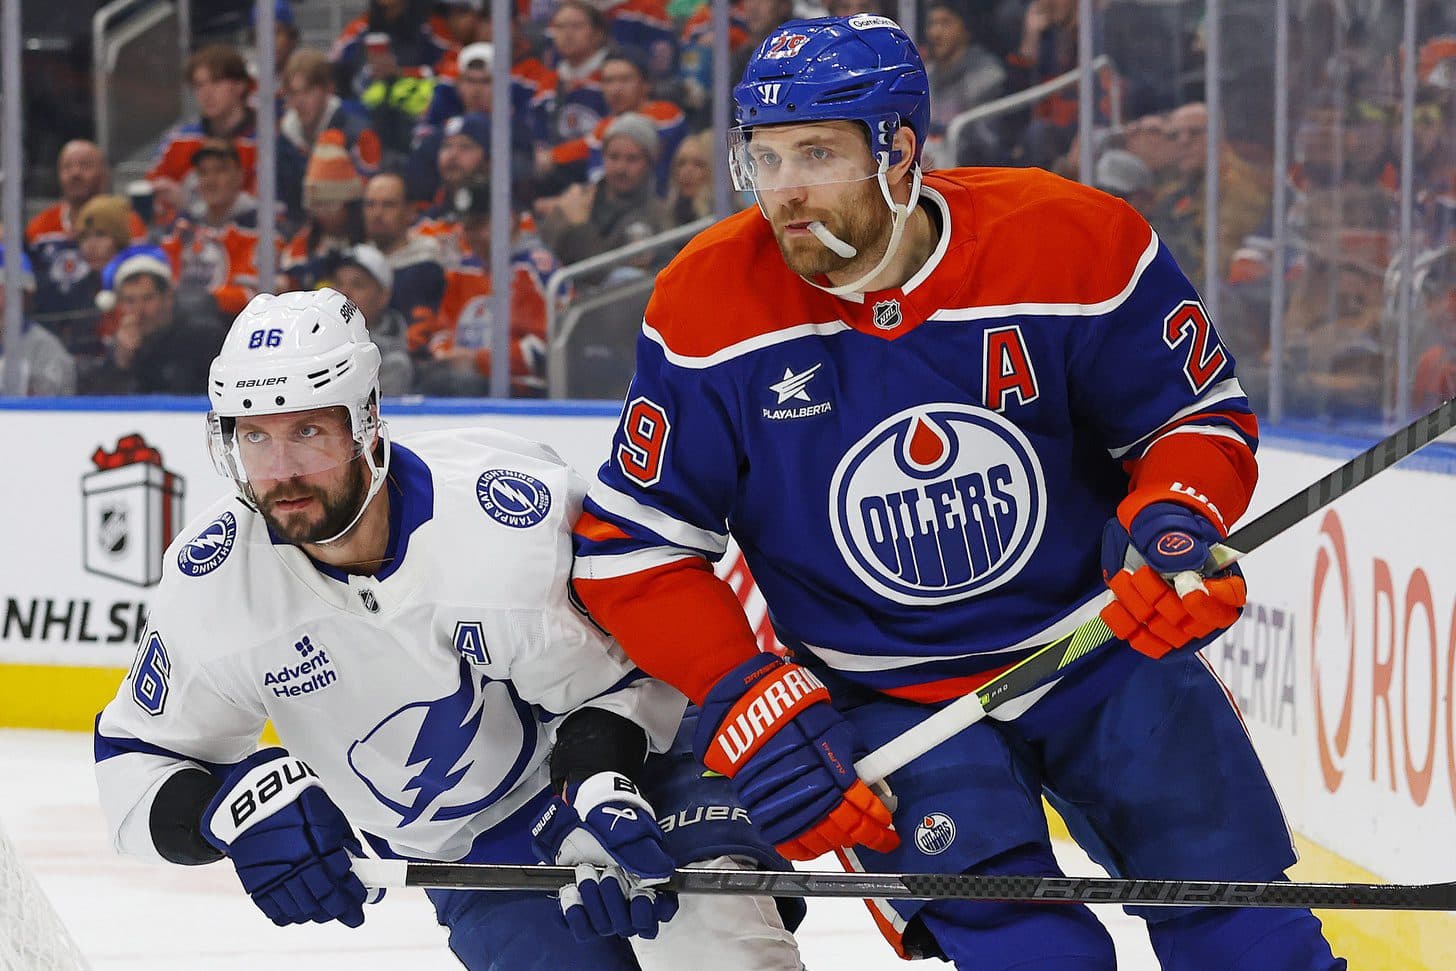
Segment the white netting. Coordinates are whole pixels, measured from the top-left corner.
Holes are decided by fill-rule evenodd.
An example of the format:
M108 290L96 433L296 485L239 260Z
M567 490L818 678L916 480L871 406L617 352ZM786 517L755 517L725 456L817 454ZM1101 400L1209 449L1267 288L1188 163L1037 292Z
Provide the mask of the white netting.
M84 971L87 964L34 877L25 869L15 848L0 827L0 971Z

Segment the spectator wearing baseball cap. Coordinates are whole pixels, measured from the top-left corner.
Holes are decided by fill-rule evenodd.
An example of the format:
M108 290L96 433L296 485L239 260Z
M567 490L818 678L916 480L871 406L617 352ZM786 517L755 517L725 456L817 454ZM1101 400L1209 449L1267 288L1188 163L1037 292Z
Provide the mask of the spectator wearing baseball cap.
M364 243L347 250L342 256L332 278L332 285L356 304L363 315L370 338L378 347L382 358L380 376L381 393L388 396L401 396L413 391L414 370L406 345L407 322L401 313L390 305L394 274L385 255L373 245Z
M82 392L88 394L204 394L209 366L221 345L225 332L216 316L201 308L189 308L186 313L179 313L172 268L165 252L153 246L138 246L122 251L102 273L106 289L98 298L98 303L113 301L119 318L108 352L97 367L81 379Z
M191 305L193 301L214 301L217 311L229 318L236 316L258 290L256 254L258 244L256 200L243 189L243 173L235 145L227 139L205 139L192 158L198 197L186 214L176 220L159 243L175 270L177 293Z
M1099 156L1094 168L1093 187L1123 199L1140 212L1149 213L1153 203L1153 174L1146 164L1134 154L1123 149L1108 149Z
M30 304L36 290L35 276L29 259L22 250L20 258L22 282L20 295L22 300L21 327L18 339L11 341L6 333L5 312L8 288L0 285L0 393L21 396L67 396L75 394L77 386L77 368L75 359L56 336L30 320ZM3 381L6 370L6 357L13 351L19 358L19 388L4 388ZM0 244L0 273L5 265L4 246Z
M308 219L283 250L281 269L292 289L313 289L330 276L341 254L347 249L364 241L362 206L364 183L346 149L343 133L330 128L321 135L312 152L304 182L305 211Z

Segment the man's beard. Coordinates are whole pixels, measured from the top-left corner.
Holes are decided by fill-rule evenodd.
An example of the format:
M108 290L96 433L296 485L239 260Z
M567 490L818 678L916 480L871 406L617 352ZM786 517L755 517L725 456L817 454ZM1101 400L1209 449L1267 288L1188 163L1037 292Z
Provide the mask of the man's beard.
M295 545L320 542L335 537L349 526L359 512L366 491L362 461L357 458L350 461L345 481L333 492L295 480L281 484L267 494L259 497L259 509L272 532L282 540ZM317 515L312 509L276 516L271 509L279 499L298 499L306 496L316 499L323 511L322 518L315 521L311 517Z
M838 213L827 212L819 213L809 209L781 207L773 214L772 227L785 262L795 274L808 278L834 273L845 273L857 267L870 268L878 262L887 243L893 217L885 203L876 179L867 179L842 198ZM784 229L789 223L817 219L835 236L857 249L856 255L848 258L841 257L812 236L799 236L792 240L785 240Z

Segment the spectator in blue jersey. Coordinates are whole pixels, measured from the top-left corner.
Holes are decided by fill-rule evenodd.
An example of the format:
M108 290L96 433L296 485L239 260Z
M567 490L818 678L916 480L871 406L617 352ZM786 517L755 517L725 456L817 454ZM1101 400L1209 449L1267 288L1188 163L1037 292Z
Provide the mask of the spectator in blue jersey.
M414 212L407 199L404 178L394 173L382 173L369 180L364 189L363 210L365 239L384 257L392 273L388 288L393 293L388 305L401 313L409 323L431 318L438 308L444 289L443 254L438 240L413 230Z
M21 258L22 283L20 295L22 306L20 334L16 340L8 340L6 333L5 314L8 288L0 286L0 394L20 396L63 396L75 394L77 386L77 362L56 336L30 319L30 306L36 290L36 280L29 260L22 251ZM7 357L10 353L21 359L17 369L19 384L15 387L5 387ZM0 273L4 272L5 260L4 247L0 245Z
M82 394L201 394L206 392L207 368L222 342L224 332L219 319L200 310L189 310L185 317L179 314L171 267L160 249L140 247L114 269L110 291L115 293L119 322L109 351L97 367L82 378Z
M601 90L601 70L607 53L608 25L602 12L586 0L564 0L552 16L547 32L551 42L551 67L555 75L548 107L549 120L545 138L552 144L587 136L608 112Z
M601 67L601 88L608 113L587 136L562 142L550 147L542 146L536 150L536 175L542 180L541 191L552 192L576 181L595 181L602 173L602 142L605 132L615 119L630 112L641 115L655 123L659 139L657 182L659 189L666 186L669 164L678 144L687 131L686 119L680 107L671 102L648 100L652 90L646 58L640 50L616 47L608 53Z
M705 230L657 275L641 328L629 398L576 528L574 587L582 603L644 670L671 683L701 707L694 749L706 769L729 776L752 819L788 858L807 860L835 850L851 870L1041 876L1058 875L1041 800L1050 800L1089 855L1116 876L1276 882L1296 860L1279 803L1229 695L1197 652L1238 619L1248 593L1241 573L1208 561L1253 498L1258 427L1227 351L1188 279L1145 220L1121 200L1038 169L968 168L922 172L920 155L931 117L929 78L911 38L887 18L855 17L788 21L764 38L734 91L736 127L729 132L730 172L758 203ZM965 971L1113 971L1117 959L1108 933L1088 907L1017 901L872 901L879 927L903 956L946 958ZM1165 971L1343 971L1309 910L1133 907ZM712 571L733 539L742 550L787 656L763 651L731 586ZM1049 655L1057 675L1034 688L998 679L1011 665L1068 640ZM979 720L939 735L925 719L967 695ZM906 757L861 779L856 764L907 732Z

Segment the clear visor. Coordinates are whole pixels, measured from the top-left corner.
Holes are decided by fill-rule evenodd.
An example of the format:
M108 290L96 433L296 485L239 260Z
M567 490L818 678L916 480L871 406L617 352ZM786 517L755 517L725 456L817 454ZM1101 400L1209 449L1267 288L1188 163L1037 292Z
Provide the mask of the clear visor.
M875 177L880 170L862 136L856 132L816 125L801 126L739 127L728 132L729 168L736 191L770 191L837 183L857 182Z
M347 417L341 422L338 416L273 416L257 421L222 418L211 412L208 418L211 443L215 457L236 482L250 491L266 493L276 483L326 472L348 464L363 454L365 443L358 441L350 429Z

